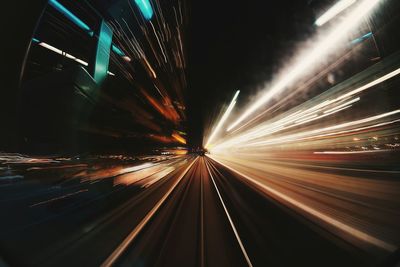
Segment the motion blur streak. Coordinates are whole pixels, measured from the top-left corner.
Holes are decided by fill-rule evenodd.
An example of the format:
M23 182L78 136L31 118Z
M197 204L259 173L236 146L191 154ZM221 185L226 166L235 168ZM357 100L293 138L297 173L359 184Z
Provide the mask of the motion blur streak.
M375 86L398 74L398 68L372 81L364 81L362 87L348 88L348 84L357 84L365 78L353 78L302 104L261 123L250 125L246 131L232 133L220 138L216 146L212 147L210 157L250 182L270 197L301 214L333 234L372 254L377 250L384 250L388 253L398 249L400 241L395 225L400 221L400 214L396 208L400 203L400 188L398 162L395 158L399 157L399 134L400 110L398 105L386 106L378 104L374 99L380 92ZM396 81L381 86L388 91L396 89ZM331 114L343 114L344 110L351 111L340 117Z
M119 155L86 159L58 158L31 158L21 155L0 154L0 161L11 166L6 170L0 168L0 208L9 214L1 220L2 229L8 229L0 233L3 250L18 247L18 255L25 255L14 259L15 265L66 266L137 266L141 263L146 266L292 266L375 266L399 245L398 229L400 196L399 171L362 169L355 162L343 161L351 166L338 164L347 154L310 154L302 152L270 152L267 159L252 152L245 157L215 155L207 156L183 155L128 157ZM37 212L44 213L43 217L31 216ZM322 257L315 257L316 250Z
M318 210L311 207L306 204L291 197L286 194L279 191L271 187L266 184L259 181L241 172L218 161L221 164L248 180L255 184L259 187L266 191L267 195L269 193L276 196L284 202L291 204L296 208L298 208L305 212L310 214L323 221L361 240L372 244L386 250L392 252L396 250L397 246L386 242L366 233L348 225ZM217 160L216 158L213 159Z
M326 23L344 10L356 2L356 0L341 0L339 1L320 17L315 21L315 23L317 26L321 26Z
M373 9L381 0L365 0L360 2L354 10L348 14L344 20L333 28L327 35L322 38L306 51L306 53L300 55L299 59L294 66L284 72L280 79L272 84L274 85L254 103L250 105L240 117L228 127L228 131L232 130L236 126L250 116L250 115L284 90L303 74L305 71L309 71L315 68L315 64L319 63L320 61L331 53L337 48L340 41L347 36L348 33L359 24L366 15L370 13Z
M271 139L270 140L247 144L248 145L254 145L259 146L257 145L277 144L289 142L293 142L312 138L317 137L321 137L320 133L321 134L329 131L334 130L345 128L351 126L356 126L365 123L374 121L383 118L400 113L400 110L395 110L393 111L366 118L360 120L352 121L341 124L328 127L300 133L282 137L281 138ZM347 133L355 131L359 129L351 129L346 131ZM329 135L339 134L334 132ZM344 133L343 131L339 133Z
M183 137L176 133L174 133L173 132L172 137L180 143L182 144L186 144L186 141Z
M271 89L247 105L247 109L231 122L227 130L217 135L209 149L210 155L206 157L221 169L229 170L232 176L262 194L264 198L275 202L329 234L374 257L387 257L399 250L400 240L398 226L400 219L400 173L399 169L400 147L400 109L397 92L400 80L400 54L395 52L375 61L371 56L367 64L350 75L331 82L325 82L323 78L340 71L344 65L351 62L345 55L356 50L364 51L373 44L373 40L358 43L356 48L344 39L351 40L361 32L366 33L366 27L362 20L380 1L357 1L346 13L342 21L327 26L328 35L309 50L299 56L295 64L273 81ZM262 111L256 116L249 116L258 109ZM290 93L283 96L282 91L291 89ZM348 44L346 48L341 47L341 41ZM323 65L318 70L317 62ZM342 61L338 66L337 58ZM271 100L271 106L266 105Z
M353 96L363 92L400 74L400 68L398 68L388 73L355 89L349 91L345 88L336 89L337 87L308 101L298 108L294 108L275 119L275 118L260 125L257 125L243 133L238 133L231 136L221 138L212 149L213 152L240 147L278 144L328 136L332 136L347 133L354 133L362 130L374 128L389 124L397 123L397 119L382 122L381 119L388 117L390 118L399 113L400 109L390 111L360 119L338 124L335 120L335 125L327 127L315 128L311 130L299 131L298 127L304 124L307 130L307 123L312 121L319 120L326 125L326 121L321 120L321 119L351 107L351 104L357 103L362 99L359 96L353 99L343 102ZM284 132L291 129L298 129L294 134L283 134L279 136L275 134L279 132ZM367 123L375 122L380 121L376 124L364 125ZM360 125L364 126L359 128L348 128ZM333 130L346 129L338 133ZM268 139L268 136L274 134L276 135ZM339 95L331 99L333 94ZM373 66L371 70L376 68ZM367 74L370 70L366 70ZM255 142L251 140L259 140Z
M333 234L372 254L377 250L392 252L398 249L400 242L396 224L400 221L400 214L396 208L400 203L400 173L398 169L400 108L397 103L390 106L382 105L374 99L381 97L382 90L391 91L396 90L398 79L394 79L399 73L398 66L391 64L398 61L397 55L393 55L393 61L384 61L341 83L321 94L287 111L267 119L263 122L250 124L245 131L237 131L220 138L212 149L210 157L250 182L270 197L311 220ZM371 81L371 73L375 73L375 79ZM344 115L343 110L351 111ZM331 114L343 114L340 117ZM393 78L391 82L383 83Z
M232 111L236 103L236 100L240 92L240 90L237 90L231 102L223 115L213 131L208 139L208 140L205 146L207 149L212 143L210 142L212 142L216 135L227 119Z
M143 219L135 228L124 240L109 257L105 260L101 266L104 267L112 266L115 262L127 248L153 216L168 197L178 184L192 166L196 161L195 159L182 173L176 181L161 199L154 206L150 211Z
M222 205L223 205L224 210L228 218L232 228L235 234L237 240L246 259L248 266L253 266L245 248L244 247L242 242L240 238L236 228L234 224L228 211L224 202L217 186L214 179L213 175L211 174L210 167L206 164L207 169L209 173L211 179L215 188Z

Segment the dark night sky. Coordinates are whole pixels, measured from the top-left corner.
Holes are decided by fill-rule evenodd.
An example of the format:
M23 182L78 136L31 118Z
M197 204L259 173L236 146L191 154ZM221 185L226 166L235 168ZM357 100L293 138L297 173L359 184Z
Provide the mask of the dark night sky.
M189 57L188 119L189 133L192 145L201 145L204 125L209 122L211 115L220 110L222 104L228 102L233 95L235 90L240 89L242 99L248 97L257 87L270 78L271 74L280 62L279 58L290 51L294 46L296 42L303 39L311 29L314 18L311 0L285 1L259 1L220 0L211 2L197 1L192 1L188 37ZM328 1L319 1L319 3Z

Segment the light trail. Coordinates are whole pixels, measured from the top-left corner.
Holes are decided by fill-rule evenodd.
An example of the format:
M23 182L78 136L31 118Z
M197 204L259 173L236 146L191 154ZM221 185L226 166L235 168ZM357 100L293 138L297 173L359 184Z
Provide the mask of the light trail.
M340 129L348 127L353 127L362 124L371 122L400 113L400 109L389 112L373 116L358 120L348 122L340 124L308 131L297 133L267 140L258 142L242 144L239 146L257 146L278 144L294 142L321 136L321 134L331 131ZM349 129L348 132L354 131L354 129Z
M263 121L261 117L247 124L243 130L239 131L243 124L213 142L216 144L210 149L211 157L244 179L250 182L267 196L319 225L327 231L368 252L376 250L383 251L388 254L398 249L398 240L392 236L397 231L389 222L398 220L399 213L387 205L397 206L399 197L396 191L400 185L394 176L397 172L398 163L393 157L399 153L398 147L400 120L400 106L394 101L383 102L387 96L394 97L397 83L400 72L398 55L394 54L385 59L312 98L277 115L273 114L273 108L269 118ZM279 101L291 101L290 96ZM379 222L374 219L381 218Z
M142 220L131 232L121 243L112 253L101 265L101 267L112 267L115 263L128 247L137 236L147 224L159 209L169 196L174 190L193 165L198 159L197 157L196 159L192 161L186 169L185 169L166 193L154 206L147 214Z
M335 108L328 112L326 111L324 111L324 115L323 115L318 118L321 118L325 116L326 116L336 113L349 108L353 106L352 105L348 105L340 108Z
M388 251L392 252L396 250L397 246L375 237L359 229L357 229L330 216L310 206L303 203L288 195L281 192L276 189L271 187L266 184L259 181L250 176L243 173L223 163L219 160L213 157L213 159L223 166L247 180L268 194L271 194L276 197L284 201L293 205L303 211L319 219L326 223L331 225L340 230L358 239Z
M211 143L215 137L217 133L218 133L225 122L229 116L233 109L236 103L236 100L240 92L240 90L237 90L233 98L225 112L215 128L212 133L208 139L208 140L206 143L205 148L209 148L212 143Z
M334 5L327 11L316 20L315 23L317 26L321 26L323 25L332 19L346 9L356 2L356 0L342 0L340 1L339 1Z
M87 24L80 19L70 11L62 5L58 1L54 0L50 0L49 3L49 5L56 9L58 11L71 21L80 28L86 32L91 36L93 36L94 33Z
M134 0L135 3L139 9L141 13L146 20L150 20L153 16L153 11L152 6L149 0Z
M48 204L52 202L53 202L64 199L69 198L69 197L74 196L81 193L88 192L88 189L83 189L75 192L66 194L62 196L53 198L48 200L43 201L30 205L31 208L34 207L41 205Z
M166 143L177 142L185 144L186 139L172 133L182 129L182 123L185 119L185 98L183 94L186 88L185 49L184 44L186 25L184 24L185 18L182 13L181 0L175 0L167 5L161 5L159 1L145 0L128 0L127 14L113 17L108 23L112 27L115 41L112 48L114 52L119 57L112 56L111 59L118 68L123 77L127 79L132 85L132 89L140 91L135 102L142 102L144 98L162 118L155 121L148 116L141 116L133 105L124 104L124 109L131 113L140 124L155 132L147 137ZM143 77L143 72L138 77L136 64L141 64L151 82L147 84L147 78ZM170 125L171 121L173 125L166 134L160 132L164 130L157 125ZM165 6L169 6L171 11L176 10L176 15L168 13ZM133 18L134 22L127 20L127 16Z
M363 0L357 5L352 12L350 12L342 22L336 26L323 38L303 54L294 66L284 73L280 79L274 83L272 87L247 109L243 113L238 119L229 126L227 130L229 131L237 126L274 97L282 92L297 79L303 74L305 70L309 70L314 69L316 64L323 58L329 55L338 45L341 40L362 21L363 18L372 11L374 7L376 7L380 0Z
M341 110L343 108L360 100L360 97L358 97L356 98L351 100L335 107L328 110L326 110L322 113L330 113L337 110Z
M317 154L334 154L338 155L343 154L355 154L372 153L376 153L389 152L392 150L366 150L362 151L317 151L312 153Z
M186 139L181 136L177 133L173 133L171 136L177 141L182 144L186 144Z
M34 39L34 42L38 44L40 46L51 51L56 53L69 59L73 60L82 65L87 67L89 65L88 62L85 61L76 57L57 48L51 45L44 42L39 41L38 39ZM107 74L113 76L115 76L115 74L109 71L107 71Z
M218 188L218 187L215 182L215 180L211 172L209 164L206 161L206 167L211 179L214 186L218 195L220 201L224 209L226 215L228 219L232 229L238 242L244 256L248 265L248 266L252 267L253 266L246 250L235 226L229 213L224 201L223 200Z
M372 87L379 84L396 76L400 74L400 68L397 68L397 69L385 75L366 84L339 97L338 98L337 100L341 100L359 93Z
M316 121L349 108L354 104L360 101L361 97L356 97L347 101L346 100L394 77L400 74L400 67L378 78L368 82L363 85L351 90L343 89L343 93L338 92L339 95L334 98L325 100L319 100L319 96L306 102L303 106L309 103L314 103L320 101L320 103L307 108L300 108L300 111L295 108L280 116L250 129L244 133L234 135L226 139L217 140L216 145L211 150L215 152L239 146L240 147L271 144L277 144L284 140L284 142L292 142L311 138L304 136L312 133L320 137L319 133L330 131L343 127L353 126L362 123L371 122L387 116L397 114L396 110L367 118L343 124L339 124L331 127L325 127L315 130L307 132L302 132L291 135L287 135L263 141L253 142L252 141L285 130L289 130L312 121ZM301 135L301 138L294 138L292 137Z

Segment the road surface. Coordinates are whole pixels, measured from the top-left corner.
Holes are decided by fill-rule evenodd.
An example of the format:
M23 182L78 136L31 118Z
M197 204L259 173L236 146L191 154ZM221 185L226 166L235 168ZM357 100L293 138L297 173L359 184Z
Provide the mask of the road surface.
M70 162L51 162L31 164L10 164L14 169L3 169L0 190L0 207L2 215L0 237L0 245L3 261L10 266L390 266L394 261L399 242L399 214L394 196L380 199L372 194L368 197L362 195L364 181L352 188L356 180L343 189L339 183L345 174L324 174L325 188L317 175L321 170L277 163L262 164L267 170L257 169L257 163L216 157L192 155L137 162L121 165L78 161ZM386 180L386 187L391 186L392 194L398 194L396 178ZM360 192L353 192L357 187Z

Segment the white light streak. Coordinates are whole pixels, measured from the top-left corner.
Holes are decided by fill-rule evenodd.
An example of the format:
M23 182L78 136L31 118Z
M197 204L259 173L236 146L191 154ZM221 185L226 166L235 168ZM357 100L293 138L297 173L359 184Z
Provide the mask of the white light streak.
M88 66L88 63L78 58L75 58L74 60L79 63L85 66Z
M322 39L307 51L293 67L286 72L284 74L268 91L253 104L233 123L228 127L228 131L232 130L236 126L247 118L255 111L265 104L275 96L283 91L292 83L304 73L304 70L308 70L314 67L318 61L330 54L333 50L337 48L338 43L343 38L355 27L361 22L365 15L367 15L381 0L364 0L351 12L346 17L342 22L332 29L326 37Z
M64 55L68 58L75 60L77 58L67 53L64 53Z
M140 170L154 166L156 164L150 163L145 163L143 164L131 167L128 167L121 170L121 173L125 173L132 172Z
M277 197L282 200L293 205L303 211L319 219L324 222L329 224L363 241L384 249L388 251L395 251L397 248L397 246L380 239L367 233L357 229L322 212L310 206L299 201L294 198L275 189L265 184L258 181L250 176L243 173L223 163L217 159L213 158L215 160L220 164L241 176L255 185L270 195Z
M296 121L294 122L297 124L299 124L303 122L310 121L310 120L315 118L319 116L316 114L313 115L309 116Z
M317 151L312 153L315 154L339 154L337 155L346 154L355 154L372 153L379 153L384 152L388 152L392 151L387 149L385 150L371 150L353 151Z
M330 115L338 112L349 108L353 106L352 105L349 105L342 107L338 109L337 108L333 109L329 112L327 112L322 116L329 115Z
M123 56L122 58L127 62L130 62L131 60L131 58L127 56Z
M87 62L72 55L68 53L64 52L60 49L57 48L44 42L40 42L39 45L49 50L66 57L77 62L82 65L87 66L89 65L88 62ZM106 73L112 76L115 76L115 74L109 71ZM131 58L127 57L129 60L130 62L130 59Z
M236 103L236 100L240 92L240 90L237 90L232 100L227 109L220 120L212 133L209 138L205 146L207 149L215 137L215 136L219 131L222 126L230 114L234 107Z
M264 141L252 143L253 144L246 144L249 146L254 146L267 145L284 143L291 142L296 142L302 140L306 138L312 138L316 135L325 133L330 131L342 129L349 127L354 127L362 124L371 122L400 113L400 109L395 110L366 118L348 122L323 128L313 130L294 134L285 136ZM354 131L353 129L349 131Z
M343 0L338 2L334 5L326 12L315 21L315 23L317 26L321 26L333 18L356 2L356 0Z
M62 55L63 54L62 50L59 49L46 43L42 42L40 42L39 45L58 54Z
M88 63L70 54L63 52L62 50L55 47L44 42L40 42L39 45L45 48L58 54L62 55L79 63L85 66L88 66Z
M400 74L400 68L397 69L373 81L347 93L339 97L337 100L341 100L354 95L372 87L389 79Z
M324 111L324 113L331 113L333 111L338 110L346 106L354 103L359 101L360 99L360 97L358 97L356 98L351 100L335 107L328 110Z

